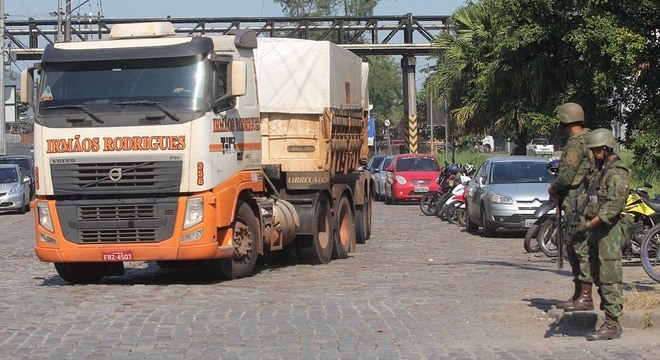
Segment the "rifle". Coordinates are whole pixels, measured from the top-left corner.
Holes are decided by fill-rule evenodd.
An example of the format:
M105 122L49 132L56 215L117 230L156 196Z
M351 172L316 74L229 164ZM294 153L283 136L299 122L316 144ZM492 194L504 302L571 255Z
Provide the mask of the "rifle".
M561 204L563 199L561 197L556 207L556 222L557 236L558 258L558 269L563 269L563 231L561 217Z

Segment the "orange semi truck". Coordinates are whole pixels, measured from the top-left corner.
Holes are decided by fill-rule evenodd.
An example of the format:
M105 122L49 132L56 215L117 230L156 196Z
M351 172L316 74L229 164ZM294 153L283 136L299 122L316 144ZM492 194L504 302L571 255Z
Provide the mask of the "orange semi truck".
M186 261L198 261L214 274L231 279L249 276L259 255L293 247L305 263L326 263L333 258L344 258L371 235L371 177L358 169L368 155L366 132L368 102L367 83L368 67L355 55L331 43L290 39L258 39L253 31L236 31L216 36L176 37L171 23L114 24L108 40L52 44L45 47L41 62L21 73L21 99L35 107L34 146L36 193L35 208L36 254L41 261L52 262L62 278L71 283L97 283L103 276L123 274L125 261L155 261L163 267Z

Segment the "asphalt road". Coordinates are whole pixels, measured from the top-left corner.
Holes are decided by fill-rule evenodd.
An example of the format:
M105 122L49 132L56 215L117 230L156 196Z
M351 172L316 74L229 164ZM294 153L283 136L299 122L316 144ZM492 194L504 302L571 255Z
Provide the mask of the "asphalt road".
M98 358L136 359L167 358L207 359L226 358L303 359L486 358L546 359L559 358L602 359L660 359L660 323L650 329L626 328L621 340L589 343L583 338L590 328L557 324L547 311L571 292L569 269L558 271L554 262L544 256L524 253L521 232L499 232L492 239L466 233L463 229L423 215L417 205L387 205L375 203L372 238L348 258L317 267L290 263L261 264L254 276L234 281L214 281L201 269L162 269L154 263L129 262L126 275L105 278L100 285L67 286L51 264L38 262L33 252L33 211L25 215L0 214L0 351L4 358L38 358L61 359ZM625 266L624 273L627 289L634 285L639 291L658 292L660 285L650 280L639 266ZM583 313L578 316L595 319L597 313Z

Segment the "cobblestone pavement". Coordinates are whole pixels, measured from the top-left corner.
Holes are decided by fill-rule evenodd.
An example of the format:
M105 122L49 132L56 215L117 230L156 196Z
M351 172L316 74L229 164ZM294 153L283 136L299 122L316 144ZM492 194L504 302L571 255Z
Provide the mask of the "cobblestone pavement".
M660 324L649 330L626 328L622 339L604 342L588 342L583 338L588 329L557 327L545 311L569 294L569 269L558 271L551 259L523 252L521 232L504 232L491 239L473 235L433 217L424 217L416 205L387 206L376 202L372 238L347 260L336 260L327 265L261 265L255 276L235 281L212 281L199 269L161 269L154 263L129 262L125 276L105 278L100 285L69 286L58 276L52 265L39 262L33 253L33 211L25 215L0 215L0 351L4 358L38 358L61 359L96 358L140 359L175 358L353 359L500 358L533 359L573 358L588 359L660 359ZM638 267L624 268L625 282L645 291L657 291L659 287Z

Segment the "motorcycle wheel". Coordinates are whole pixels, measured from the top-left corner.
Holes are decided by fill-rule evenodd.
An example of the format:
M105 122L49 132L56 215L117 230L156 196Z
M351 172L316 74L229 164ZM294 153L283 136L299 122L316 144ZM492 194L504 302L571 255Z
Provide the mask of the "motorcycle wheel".
M465 227L467 224L467 216L466 209L462 208L460 208L456 211L456 215L458 222L461 227Z
M457 224L459 223L458 218L458 211L463 204L462 202L458 201L455 202L448 205L446 210L447 214L447 220L452 224Z
M530 227L527 231L524 240L524 246L525 250L529 253L535 253L541 251L540 247L538 244L537 236L539 231L539 227L540 221L538 221Z
M539 228L537 238L537 243L540 249L546 256L551 257L557 257L558 253L557 242L557 229L555 221L552 219L547 219L539 225Z
M645 272L653 279L658 282L660 282L660 223L649 230L643 241L641 246L640 257Z
M451 192L449 192L444 194L437 200L436 205L436 216L440 218L442 220L446 220L444 210L446 201L452 196Z
M430 193L424 195L420 201L420 208L423 213L424 214L428 216L435 215L436 211L436 200L434 195Z

